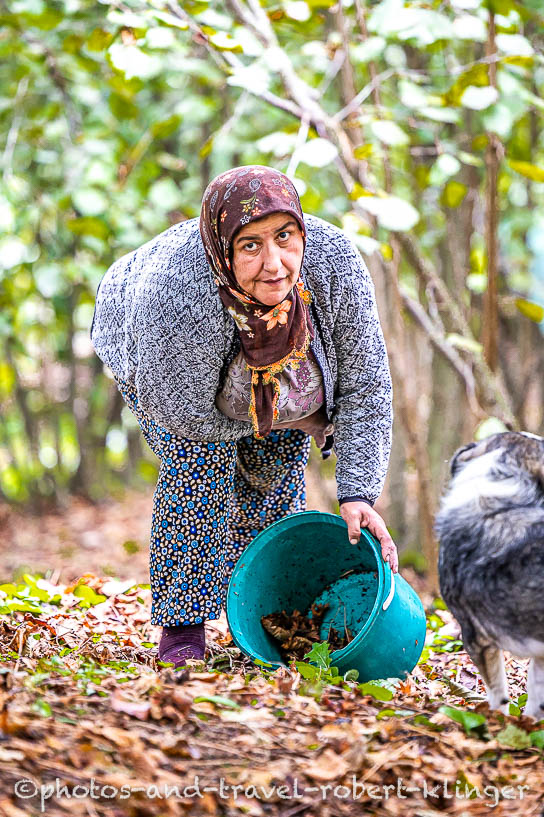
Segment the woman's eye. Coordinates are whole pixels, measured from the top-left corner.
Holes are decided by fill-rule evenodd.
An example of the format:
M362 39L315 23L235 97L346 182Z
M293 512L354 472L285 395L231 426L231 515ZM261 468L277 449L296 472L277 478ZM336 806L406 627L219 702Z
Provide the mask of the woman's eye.
M279 235L280 239L283 235L285 237L280 240L287 240L285 239L289 238L290 234L288 231L282 231Z
M251 241L253 242L249 242L245 245L245 249L251 251L255 248L256 244L256 242ZM255 246L252 246L253 245Z

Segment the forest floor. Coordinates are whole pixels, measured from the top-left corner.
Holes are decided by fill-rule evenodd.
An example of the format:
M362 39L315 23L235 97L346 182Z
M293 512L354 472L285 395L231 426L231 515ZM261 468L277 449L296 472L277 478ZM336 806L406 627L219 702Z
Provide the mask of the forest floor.
M157 661L156 648L161 629L151 626L147 547L153 493L129 493L124 500L95 507L75 498L62 514L31 518L1 508L0 605L0 816L14 817L33 815L252 815L419 815L542 815L544 806L544 727L523 716L526 662L507 657L512 714L490 713L478 673L462 649L457 623L411 570L401 571L420 593L427 611L428 633L422 659L407 679L384 679L368 684L337 677L326 659L320 669L306 662L272 671L253 665L232 643L225 617L207 624L208 658L177 671ZM309 507L323 509L313 493L309 490Z

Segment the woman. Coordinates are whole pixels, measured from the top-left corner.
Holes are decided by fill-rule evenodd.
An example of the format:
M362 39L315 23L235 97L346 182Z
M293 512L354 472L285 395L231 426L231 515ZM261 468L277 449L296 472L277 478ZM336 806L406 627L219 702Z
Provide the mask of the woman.
M99 285L91 335L97 355L111 368L120 391L138 419L147 442L162 462L154 498L150 552L152 601L151 622L162 627L158 658L182 666L188 657L203 658L205 649L204 621L219 617L232 570L242 551L257 533L277 519L305 509L304 469L308 459L311 435L326 455L334 433L338 498L350 541L356 543L364 526L380 539L383 556L397 572L397 551L382 519L372 507L384 484L391 442L391 380L371 279L356 249L339 228L303 213L297 193L287 176L271 168L255 165L235 168L214 178L204 193L200 217L177 224L112 265Z

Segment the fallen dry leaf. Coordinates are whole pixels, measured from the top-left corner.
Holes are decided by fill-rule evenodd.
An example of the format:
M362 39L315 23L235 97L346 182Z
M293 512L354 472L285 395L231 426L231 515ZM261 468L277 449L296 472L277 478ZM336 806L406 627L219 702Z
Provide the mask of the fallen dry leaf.
M141 720L146 720L148 717L151 705L149 701L140 701L128 700L121 695L114 693L110 699L112 709L117 712L123 712Z
M340 779L345 775L349 767L348 763L344 760L342 756L338 755L331 749L326 748L318 757L311 761L302 765L303 772L310 777L316 780L325 782Z

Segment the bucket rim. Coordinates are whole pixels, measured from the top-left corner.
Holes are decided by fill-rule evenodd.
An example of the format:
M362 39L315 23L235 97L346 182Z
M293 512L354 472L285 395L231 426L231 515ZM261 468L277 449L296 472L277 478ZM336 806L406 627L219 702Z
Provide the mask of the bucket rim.
M378 574L378 586L373 606L364 625L354 638L344 647L331 652L331 665L334 666L335 661L348 659L361 645L368 635L377 620L380 608L384 601L386 586L386 567L381 554L381 547L378 540L366 529L362 527L361 535L370 546L376 563ZM245 652L235 630L230 627L229 608L232 614L232 608L235 603L233 586L233 580L239 570L244 555L264 533L269 533L273 528L284 525L287 520L291 521L297 517L303 517L307 520L311 517L318 517L325 518L334 525L347 528L345 521L337 514L312 510L292 514L277 520L262 531L249 543L242 553L231 575L227 589L226 606L227 619L233 640L237 647ZM262 659L258 658L261 664L277 668L287 665L283 662L267 662ZM254 661L257 657L251 656Z

